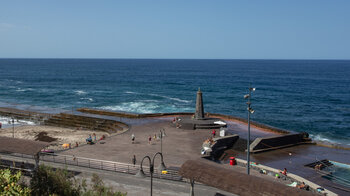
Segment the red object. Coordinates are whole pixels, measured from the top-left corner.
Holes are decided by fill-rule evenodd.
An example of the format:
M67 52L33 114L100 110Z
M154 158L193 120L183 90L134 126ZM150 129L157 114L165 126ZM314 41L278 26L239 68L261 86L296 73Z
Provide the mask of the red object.
M230 157L230 165L236 165L236 162L235 157Z

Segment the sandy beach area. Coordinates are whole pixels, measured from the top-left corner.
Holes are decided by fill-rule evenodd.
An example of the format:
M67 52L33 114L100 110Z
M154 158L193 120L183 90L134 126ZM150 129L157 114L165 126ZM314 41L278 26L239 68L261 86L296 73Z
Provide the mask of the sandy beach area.
M90 134L92 137L95 132L97 140L103 136L101 135L109 136L109 134L105 132L101 132L89 130L80 130L69 128L56 127L52 126L34 125L26 125L22 126L14 126L14 137L17 138L32 140L36 140L49 142L52 144L47 148L57 150L63 149L62 146L64 144L71 144L71 147L75 147L76 143L79 145L86 144L86 139ZM7 137L13 137L13 127L0 129L0 136Z

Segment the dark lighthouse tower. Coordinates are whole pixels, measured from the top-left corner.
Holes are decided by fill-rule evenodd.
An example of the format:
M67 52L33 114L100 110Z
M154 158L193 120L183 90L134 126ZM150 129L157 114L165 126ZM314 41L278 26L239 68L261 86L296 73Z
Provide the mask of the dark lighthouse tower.
M203 104L202 93L200 89L200 87L197 92L196 103L196 109L194 118L198 120L204 119L204 109Z
M176 126L177 128L186 129L218 129L222 127L226 127L228 125L224 121L218 118L205 117L204 112L204 108L202 94L202 93L199 87L196 96L196 110L193 117L190 118L187 116L180 117L178 121L176 122Z

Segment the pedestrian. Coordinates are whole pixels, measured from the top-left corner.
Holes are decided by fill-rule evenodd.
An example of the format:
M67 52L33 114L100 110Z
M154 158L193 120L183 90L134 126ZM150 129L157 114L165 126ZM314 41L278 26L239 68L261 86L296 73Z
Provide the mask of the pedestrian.
M149 143L150 145L151 143L152 138L150 134L148 139Z
M96 142L97 141L96 136L95 132L94 134L93 132L94 142Z
M0 130L2 127L2 123L0 121Z
M136 162L136 157L137 156L133 155L132 162L135 168Z
M214 129L212 132L212 137L214 138L216 134L216 130Z
M135 138L134 132L131 136L132 144L134 144Z

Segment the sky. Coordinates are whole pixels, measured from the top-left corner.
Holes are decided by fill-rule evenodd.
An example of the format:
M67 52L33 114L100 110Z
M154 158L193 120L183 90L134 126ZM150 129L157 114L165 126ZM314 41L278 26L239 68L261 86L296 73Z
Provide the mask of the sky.
M177 59L350 59L350 0L297 0L293 1L279 0L216 0L151 0L129 0L125 1L111 0L92 1L88 0L55 0L36 1L2 0L0 4L0 58L146 58Z

